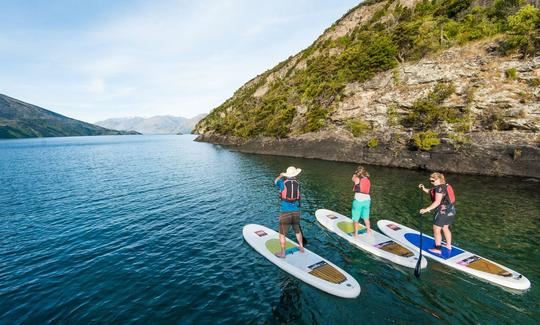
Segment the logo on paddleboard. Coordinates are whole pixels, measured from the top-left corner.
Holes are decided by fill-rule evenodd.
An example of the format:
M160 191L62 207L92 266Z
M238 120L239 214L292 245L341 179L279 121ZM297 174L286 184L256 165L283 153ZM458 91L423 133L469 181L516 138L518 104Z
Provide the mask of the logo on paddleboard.
M257 230L259 231L255 231L255 235L256 234L260 237L266 236L268 234L263 230Z

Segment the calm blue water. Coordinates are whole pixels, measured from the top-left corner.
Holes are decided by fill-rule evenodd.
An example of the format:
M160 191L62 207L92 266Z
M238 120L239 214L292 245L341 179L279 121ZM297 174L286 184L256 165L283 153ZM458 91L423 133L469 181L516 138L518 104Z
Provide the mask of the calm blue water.
M313 216L315 209L324 207L348 214L351 196L350 177L356 165L282 157L241 154L222 147L193 141L193 136L109 136L0 141L0 322L8 324L53 322L88 323L184 323L188 322L348 324L355 323L456 322L473 323L540 323L540 235L540 182L522 179L447 175L458 196L458 218L453 230L457 245L511 267L527 276L532 282L532 289L522 294L513 293L475 279L431 261L418 281L410 270L378 260L355 248L318 226ZM328 295L287 275L254 251L242 238L242 226L247 223L258 223L277 228L278 198L272 184L272 179L290 164L302 168L304 230L311 250L327 258L354 276L363 288L358 299L342 299ZM427 182L428 173L370 166L373 185L373 220L387 218L418 228L418 182ZM427 232L430 226L427 217L422 225Z

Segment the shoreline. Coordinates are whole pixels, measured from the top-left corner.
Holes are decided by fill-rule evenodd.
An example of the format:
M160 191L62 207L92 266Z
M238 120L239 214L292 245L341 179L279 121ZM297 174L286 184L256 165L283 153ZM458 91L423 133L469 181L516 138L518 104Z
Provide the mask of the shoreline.
M367 146L365 139L348 137L338 132L319 132L290 138L280 139L268 137L260 137L247 139L231 136L225 136L213 134L201 134L193 141L224 145L240 152L257 154L286 156L315 159L402 168L446 172L458 174L493 176L514 176L540 179L540 147L519 143L513 143L507 139L503 141L496 141L483 135L478 136L482 144L476 142L461 146L457 149L452 143L444 141L430 151L417 151L408 149L403 143L390 139L373 148Z

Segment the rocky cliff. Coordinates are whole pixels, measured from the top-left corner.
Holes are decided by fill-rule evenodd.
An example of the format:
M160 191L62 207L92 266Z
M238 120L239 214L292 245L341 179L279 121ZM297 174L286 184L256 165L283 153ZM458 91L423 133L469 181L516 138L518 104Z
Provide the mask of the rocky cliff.
M527 5L518 1L411 1L372 1L354 8L316 40L312 46L250 81L197 125L198 140L230 145L241 151L345 161L391 166L488 175L516 175L540 178L540 11L536 0Z

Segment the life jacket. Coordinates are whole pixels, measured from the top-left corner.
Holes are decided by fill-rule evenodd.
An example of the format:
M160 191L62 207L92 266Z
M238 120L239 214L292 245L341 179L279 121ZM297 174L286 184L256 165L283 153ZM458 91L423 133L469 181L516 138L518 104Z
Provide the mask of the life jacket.
M449 203L454 204L456 200L453 188L450 184L447 183L445 188L444 189L443 200L442 198L441 204L447 204L445 205L451 204ZM435 200L435 188L431 188L429 193L431 197L432 202L436 201Z
M358 184L354 184L353 189L354 192L356 193L360 193L369 194L370 190L370 182L369 178L365 177L361 177L359 182Z
M285 179L284 182L284 187L280 195L281 200L292 202L300 200L300 187L299 182L295 179Z

